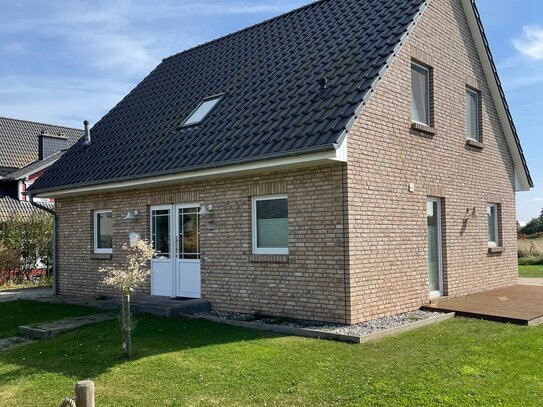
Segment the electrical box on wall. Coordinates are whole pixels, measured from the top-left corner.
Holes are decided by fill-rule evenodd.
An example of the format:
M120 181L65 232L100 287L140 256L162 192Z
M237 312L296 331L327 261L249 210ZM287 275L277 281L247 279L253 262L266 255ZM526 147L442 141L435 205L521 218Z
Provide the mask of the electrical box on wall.
M409 183L408 186L408 190L410 193L414 193L415 191L415 184L413 183Z

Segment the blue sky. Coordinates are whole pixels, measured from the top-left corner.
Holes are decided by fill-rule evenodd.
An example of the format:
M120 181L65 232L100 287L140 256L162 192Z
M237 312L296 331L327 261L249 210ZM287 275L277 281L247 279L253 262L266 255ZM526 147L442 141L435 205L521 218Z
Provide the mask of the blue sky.
M0 115L79 127L85 118L95 123L157 65L166 56L305 4L310 0L101 0L0 0ZM543 206L543 144L540 133L543 123L543 3L539 0L478 0L479 7L536 186L531 192L518 194L518 219L524 222L537 215Z

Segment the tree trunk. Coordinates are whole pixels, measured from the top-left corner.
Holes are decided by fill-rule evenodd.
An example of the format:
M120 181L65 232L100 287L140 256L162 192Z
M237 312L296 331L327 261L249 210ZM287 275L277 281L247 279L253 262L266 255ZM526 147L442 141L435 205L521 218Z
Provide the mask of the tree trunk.
M131 324L130 299L130 293L123 293L122 302L122 313L121 317L122 321L123 337L123 348L125 352L125 356L130 359L131 355Z

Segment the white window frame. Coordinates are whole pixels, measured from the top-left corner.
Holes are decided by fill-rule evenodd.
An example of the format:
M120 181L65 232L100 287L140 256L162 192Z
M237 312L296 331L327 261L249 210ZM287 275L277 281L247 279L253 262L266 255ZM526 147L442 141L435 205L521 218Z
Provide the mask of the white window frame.
M414 120L413 113L413 105L412 109L411 118L413 123L419 124L425 126L431 126L432 120L431 113L432 113L430 104L431 102L431 98L430 77L431 73L430 68L414 61L411 61L411 69L412 71L414 66L415 66L427 72L426 79L427 93L426 108L426 112L428 120L428 123L425 123ZM411 89L411 93L412 105L413 103L413 89Z
M261 201L287 199L288 204L288 195L270 195L268 196L258 196L252 197L252 250L253 254L260 255L289 255L288 242L287 243L287 247L283 248L258 248L257 229L257 202Z
M479 142L481 141L481 136L480 107L480 92L476 90L466 86L466 135L467 139ZM468 101L467 94L476 95L476 118L475 116L476 124L476 137L474 138L469 135L468 122L470 112L468 108Z
M112 248L98 248L98 215L100 214L107 213L111 213L112 215L113 210L95 210L93 215L93 219L94 249L94 253L99 254L112 254L113 250Z
M499 247L500 247L499 221L499 204L495 203L488 203L487 206L487 212L488 212L489 208L494 208L495 212L494 227L495 229L496 241L488 241L488 247L492 248ZM489 233L489 231L487 231L487 236ZM487 213L487 217L488 217L488 213ZM487 223L488 225L488 220Z

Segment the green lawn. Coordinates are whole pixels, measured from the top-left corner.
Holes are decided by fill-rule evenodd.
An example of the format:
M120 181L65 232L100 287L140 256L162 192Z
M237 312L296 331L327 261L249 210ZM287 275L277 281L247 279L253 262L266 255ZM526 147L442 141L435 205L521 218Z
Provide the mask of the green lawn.
M98 406L169 406L202 405L206 406L255 405L422 406L530 406L541 405L543 394L543 327L523 327L464 319L456 319L370 344L357 345L285 336L199 321L140 316L133 336L134 358L130 361L122 360L117 320L83 328L46 341L0 353L0 406L57 406L64 397L71 395L76 381L90 378L96 382Z
M19 326L68 318L93 314L101 311L94 308L73 305L46 303L33 301L19 300L17 301L0 303L0 338L5 337L13 336L17 334Z
M519 277L526 278L543 278L543 265L539 265L541 266L519 266Z

